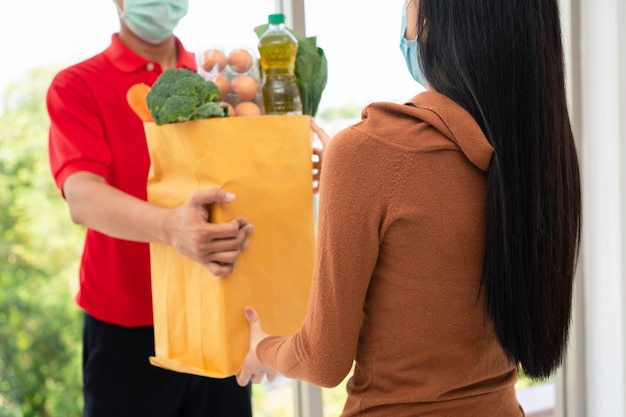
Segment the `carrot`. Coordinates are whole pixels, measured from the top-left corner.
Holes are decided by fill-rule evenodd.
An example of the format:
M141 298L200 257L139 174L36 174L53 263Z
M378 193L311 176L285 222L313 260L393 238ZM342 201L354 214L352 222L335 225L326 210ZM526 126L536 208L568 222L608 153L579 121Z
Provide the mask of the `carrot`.
M137 83L129 88L127 92L127 102L131 108L143 122L149 122L153 121L150 110L147 105L146 98L151 88L151 87L144 83Z

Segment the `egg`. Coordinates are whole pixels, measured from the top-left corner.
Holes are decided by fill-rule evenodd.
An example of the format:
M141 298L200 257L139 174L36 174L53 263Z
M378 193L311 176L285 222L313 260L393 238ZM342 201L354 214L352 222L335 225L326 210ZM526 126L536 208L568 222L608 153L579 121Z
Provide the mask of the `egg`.
M228 58L221 50L213 48L205 51L202 56L201 65L204 71L211 72L215 67L217 70L217 72L222 72L225 68L228 62Z
M246 73L252 68L254 60L250 52L242 48L231 50L228 56L228 64L230 68L233 72L240 73Z
M237 95L241 101L248 101L253 99L256 97L257 91L258 86L256 80L252 76L246 75L236 75L231 81L231 89L232 93Z
M230 83L227 78L221 75L217 75L217 76L211 78L211 82L212 80L217 86L220 92L220 96L223 101L226 98L230 92Z
M259 106L255 102L249 101L243 101L235 106L235 112L236 116L257 116L261 115L261 110Z

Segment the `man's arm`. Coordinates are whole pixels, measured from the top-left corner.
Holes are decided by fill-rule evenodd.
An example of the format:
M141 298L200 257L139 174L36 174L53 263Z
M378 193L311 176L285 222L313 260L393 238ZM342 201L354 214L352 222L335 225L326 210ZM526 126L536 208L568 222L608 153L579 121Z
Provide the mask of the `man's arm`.
M64 182L63 191L69 206L72 221L115 238L140 242L168 244L176 248L179 252L204 265L216 276L229 275L232 271L236 260L240 253L247 245L247 237L252 230L252 225L248 225L244 218L237 218L227 223L215 224L209 222L209 205L215 203L227 203L233 200L234 196L217 188L194 192L184 204L176 208L163 208L129 195L109 185L101 176L85 171L79 171L69 176Z

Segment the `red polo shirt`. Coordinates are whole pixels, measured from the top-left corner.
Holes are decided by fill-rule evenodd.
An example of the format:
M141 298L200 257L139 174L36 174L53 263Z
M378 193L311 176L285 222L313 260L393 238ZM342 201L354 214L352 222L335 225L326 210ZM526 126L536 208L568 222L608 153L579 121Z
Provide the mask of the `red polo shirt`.
M150 161L142 123L127 104L126 93L131 86L140 82L152 85L162 71L158 63L151 62L133 52L114 33L110 46L103 52L58 73L51 84L47 96L47 105L51 122L49 134L49 157L52 174L60 190L67 176L77 171L89 171L101 176L111 185L129 194L146 200L146 184ZM80 288L76 298L78 305L91 315L103 321L128 327L149 325L153 323L150 275L149 245L112 238L88 228L80 269ZM177 66L196 70L195 54L185 50L177 38L179 54Z

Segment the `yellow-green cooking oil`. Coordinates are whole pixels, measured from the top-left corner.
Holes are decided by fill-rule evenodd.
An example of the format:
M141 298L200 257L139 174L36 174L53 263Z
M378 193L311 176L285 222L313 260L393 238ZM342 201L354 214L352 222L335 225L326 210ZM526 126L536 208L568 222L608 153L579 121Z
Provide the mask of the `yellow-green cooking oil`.
M262 90L264 109L264 114L272 115L281 114L302 114L302 106L295 74L295 63L298 46L297 38L285 28L284 14L270 14L268 20L268 29L261 35L258 45L260 56L262 83Z

